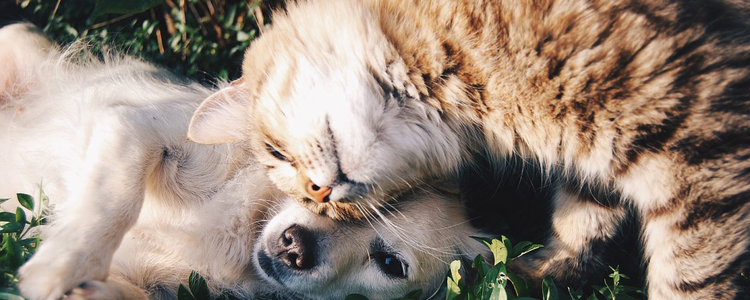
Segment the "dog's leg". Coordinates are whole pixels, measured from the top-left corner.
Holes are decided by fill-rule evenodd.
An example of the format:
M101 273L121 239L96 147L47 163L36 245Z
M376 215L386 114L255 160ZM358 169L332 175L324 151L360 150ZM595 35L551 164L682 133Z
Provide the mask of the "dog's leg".
M92 129L85 151L85 160L70 198L65 202L65 206L56 210L50 230L37 253L19 271L21 281L19 286L24 296L32 300L43 299L58 299L70 290L87 280L103 281L107 278L113 254L127 231L137 220L144 199L146 171L151 163L158 160L161 141L155 132L160 132L150 124L151 116L137 113L131 106L112 107L100 114Z
M117 278L109 278L106 282L98 281L85 281L77 287L72 290L67 294L65 299L76 300L96 300L100 299L121 300L147 300L149 295L142 289L125 280Z
M577 192L564 187L558 187L556 191L554 202L555 209L552 218L552 234L544 247L520 258L510 264L511 269L527 277L534 286L541 284L541 279L546 275L552 275L559 283L573 285L580 285L582 280L602 270L604 266L601 258L606 244L617 232L620 224L627 214L626 209L619 205L607 206L600 204L590 195Z

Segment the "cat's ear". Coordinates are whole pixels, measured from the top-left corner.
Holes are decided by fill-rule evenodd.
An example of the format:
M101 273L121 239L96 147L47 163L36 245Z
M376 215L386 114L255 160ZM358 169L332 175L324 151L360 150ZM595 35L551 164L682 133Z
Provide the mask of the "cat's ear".
M244 80L241 78L234 81L228 86L221 89L207 98L199 107L193 115L188 128L187 138L192 141L201 144L219 144L236 142L244 138L243 133L248 126L248 110L251 102L248 94L243 90Z

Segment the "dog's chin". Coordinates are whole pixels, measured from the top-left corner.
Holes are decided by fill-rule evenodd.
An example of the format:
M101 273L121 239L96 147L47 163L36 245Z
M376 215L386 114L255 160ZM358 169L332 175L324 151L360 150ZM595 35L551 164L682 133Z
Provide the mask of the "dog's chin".
M278 285L281 287L285 287L284 281L284 277L288 277L288 275L281 275L285 269L281 266L277 266L278 262L274 261L264 250L259 250L254 253L254 262L256 265L257 272L268 282Z

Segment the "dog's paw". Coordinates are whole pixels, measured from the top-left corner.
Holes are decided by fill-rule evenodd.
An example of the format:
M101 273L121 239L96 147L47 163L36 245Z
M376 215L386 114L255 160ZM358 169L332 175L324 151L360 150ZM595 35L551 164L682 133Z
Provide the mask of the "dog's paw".
M89 281L85 281L78 286L79 287L74 288L66 293L65 300L93 300L102 299L100 300L109 299L116 299L116 296L108 285L104 282L93 280Z
M59 247L53 240L49 243L43 244L35 255L24 265L19 270L19 288L23 296L30 300L54 300L62 298L65 293L87 280L97 279L104 280L108 272L108 265L101 262L94 254L82 250Z
M144 290L121 278L104 281L91 280L83 282L77 287L66 293L65 300L147 300L148 296Z

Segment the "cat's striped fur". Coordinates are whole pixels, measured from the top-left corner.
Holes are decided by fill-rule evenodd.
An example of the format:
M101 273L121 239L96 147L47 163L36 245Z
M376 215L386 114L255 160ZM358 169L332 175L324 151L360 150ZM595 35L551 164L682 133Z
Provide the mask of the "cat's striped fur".
M376 202L409 189L414 183L449 177L462 166L472 165L468 155L478 148L487 148L499 162L509 156L518 156L553 176L563 178L556 194L552 234L545 249L513 266L534 278L549 272L562 282L572 283L601 268L596 247L612 237L631 206L641 218L645 256L648 260L648 294L651 299L727 299L747 297L747 289L738 283L748 266L750 238L750 36L746 1L573 0L507 1L476 0L434 1L373 0L369 1L301 1L275 17L274 27L250 47L245 59L242 82L204 102L192 121L190 138L203 143L245 141L259 154L277 185L315 210L337 218L356 217L384 203ZM307 186L330 188L319 200Z

